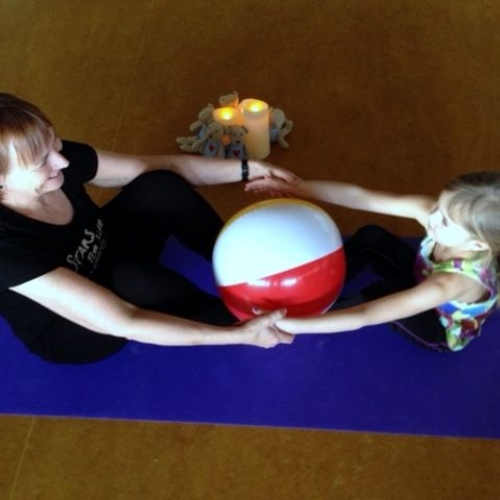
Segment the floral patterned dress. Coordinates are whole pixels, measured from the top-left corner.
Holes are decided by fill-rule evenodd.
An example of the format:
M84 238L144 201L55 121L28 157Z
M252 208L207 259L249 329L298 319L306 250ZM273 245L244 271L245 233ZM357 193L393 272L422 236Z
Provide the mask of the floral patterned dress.
M454 259L443 262L435 262L432 258L432 253L436 242L429 236L422 241L419 249L415 265L415 273L418 283L434 273L440 272L457 273L467 276L483 285L488 294L484 301L468 303L455 300L445 303L436 308L441 323L445 329L449 349L453 351L461 350L473 339L480 335L482 325L495 309L498 299L498 279L496 262L486 262L483 256L479 254L477 258L468 260Z

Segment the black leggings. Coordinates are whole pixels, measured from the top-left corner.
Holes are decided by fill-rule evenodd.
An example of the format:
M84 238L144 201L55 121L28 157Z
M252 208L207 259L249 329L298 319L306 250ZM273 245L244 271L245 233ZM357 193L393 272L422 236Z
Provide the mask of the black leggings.
M199 289L191 282L176 272L160 264L159 259L167 238L172 235L190 249L211 261L214 244L223 222L207 201L180 176L168 171L155 171L138 177L121 191L119 195L103 207L103 215L108 232L108 244L98 281L125 300L141 307L215 325L229 325L237 321L219 299ZM49 361L61 363L86 363L96 361L112 354L122 348L127 341L122 338L95 333L55 315L49 331L45 332L30 349Z
M376 225L369 225L361 228L350 238L345 242L344 249L346 254L347 272L346 281L350 280L365 268L369 267L382 279L369 285L358 293L345 297L340 297L331 310L346 308L410 288L416 285L414 274L414 265L416 257L416 249L399 237ZM446 334L435 310L431 310L390 323L394 329L422 345L440 351L447 351Z

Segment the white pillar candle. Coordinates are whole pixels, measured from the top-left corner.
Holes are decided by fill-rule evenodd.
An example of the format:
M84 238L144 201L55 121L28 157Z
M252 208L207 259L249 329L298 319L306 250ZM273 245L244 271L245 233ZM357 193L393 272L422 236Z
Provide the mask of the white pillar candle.
M217 122L225 126L237 125L241 123L241 119L240 110L234 107L223 107L213 110L213 119Z
M269 155L270 151L269 113L269 107L267 103L256 99L245 99L240 103L240 107L242 119L242 123L247 129L247 133L245 136L245 144L248 157L252 159L264 159Z

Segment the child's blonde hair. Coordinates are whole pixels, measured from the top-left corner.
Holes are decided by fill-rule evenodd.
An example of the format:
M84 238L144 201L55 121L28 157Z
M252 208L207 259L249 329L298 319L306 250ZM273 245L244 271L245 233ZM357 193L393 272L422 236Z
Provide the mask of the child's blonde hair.
M456 210L460 218L459 223L470 233L487 244L491 251L491 258L498 258L500 251L500 171L479 171L460 175L452 180L445 186L445 190L451 193L448 208L452 210Z
M0 173L5 172L9 169L12 161L17 160L18 165L25 166L37 160L44 150L53 133L53 128L52 124L41 110L34 105L10 94L0 93Z

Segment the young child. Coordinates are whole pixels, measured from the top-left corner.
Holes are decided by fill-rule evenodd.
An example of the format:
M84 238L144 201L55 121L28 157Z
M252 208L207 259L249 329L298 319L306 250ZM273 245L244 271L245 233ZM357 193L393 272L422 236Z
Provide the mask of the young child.
M498 295L497 260L500 249L500 172L486 171L461 175L450 182L437 199L419 195L398 195L366 189L355 185L331 181L300 181L296 184L287 184L277 179L259 179L248 183L246 189L252 192L268 192L287 196L304 197L356 209L415 219L425 228L427 235L417 249L378 226L366 226L357 231L345 244L348 280L369 265L382 280L369 286L353 297L342 298L326 313L320 316L282 319L276 324L281 330L295 334L304 333L333 333L356 330L366 326L390 322L395 328L431 348L447 351L459 351L480 334L481 325L495 309Z

